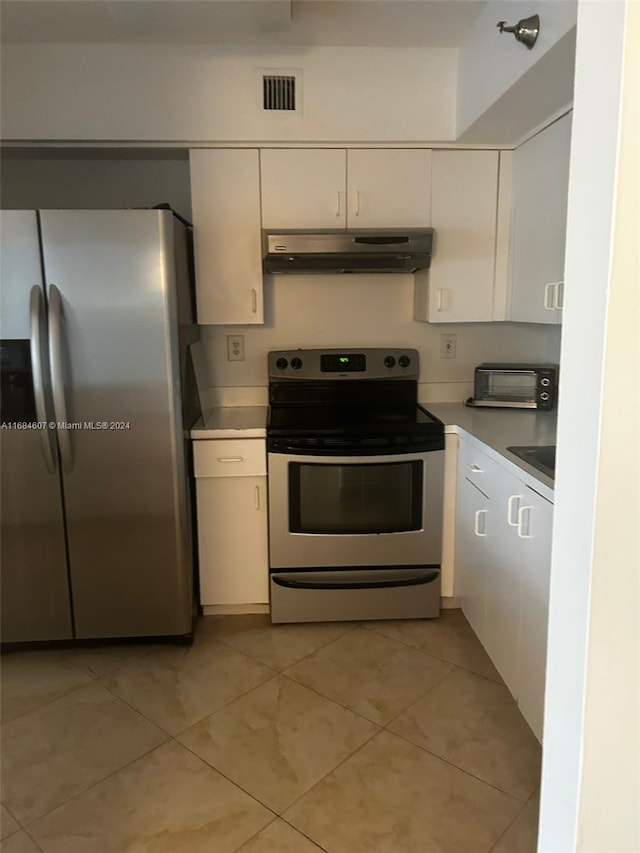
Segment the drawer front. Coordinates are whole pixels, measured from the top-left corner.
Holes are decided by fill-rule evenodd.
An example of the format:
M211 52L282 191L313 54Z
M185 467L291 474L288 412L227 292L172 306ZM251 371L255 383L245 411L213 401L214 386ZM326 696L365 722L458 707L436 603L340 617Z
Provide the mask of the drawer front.
M493 475L497 469L496 463L482 452L470 444L460 440L458 458L458 475L465 478L483 492L487 497L491 497Z
M198 440L194 442L194 470L196 478L203 477L226 477L259 476L266 475L266 442L262 439L217 439L215 440Z

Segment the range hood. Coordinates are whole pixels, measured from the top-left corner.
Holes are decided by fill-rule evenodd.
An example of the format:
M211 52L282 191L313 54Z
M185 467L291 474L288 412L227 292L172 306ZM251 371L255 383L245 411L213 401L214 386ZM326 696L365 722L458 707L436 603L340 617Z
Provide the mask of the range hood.
M419 269L428 268L430 263L434 232L432 228L404 229L377 229L342 231L320 231L298 230L263 231L263 272L268 273L357 273L414 272Z

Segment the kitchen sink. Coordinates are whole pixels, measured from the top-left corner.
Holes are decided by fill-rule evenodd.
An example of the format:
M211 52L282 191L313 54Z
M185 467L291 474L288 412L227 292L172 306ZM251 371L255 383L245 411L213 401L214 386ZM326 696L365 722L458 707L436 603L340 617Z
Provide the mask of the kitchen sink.
M538 470L550 477L554 479L555 468L556 446L553 445L549 446L511 446L506 449Z

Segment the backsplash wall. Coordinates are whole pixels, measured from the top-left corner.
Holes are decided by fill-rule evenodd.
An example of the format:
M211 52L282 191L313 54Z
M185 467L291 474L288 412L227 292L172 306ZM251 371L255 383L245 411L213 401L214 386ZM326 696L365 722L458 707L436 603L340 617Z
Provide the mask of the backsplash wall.
M201 326L201 332L210 384L219 388L267 388L267 354L270 350L303 347L346 347L387 346L416 348L420 357L420 382L429 385L425 399L462 399L469 394L475 365L483 361L548 360L559 352L559 328L530 324L495 323L473 324L429 324L413 321L413 275L353 275L273 276L264 278L265 324L261 326ZM245 335L245 360L232 362L227 360L227 335ZM457 334L457 353L455 359L440 359L440 337L446 333Z

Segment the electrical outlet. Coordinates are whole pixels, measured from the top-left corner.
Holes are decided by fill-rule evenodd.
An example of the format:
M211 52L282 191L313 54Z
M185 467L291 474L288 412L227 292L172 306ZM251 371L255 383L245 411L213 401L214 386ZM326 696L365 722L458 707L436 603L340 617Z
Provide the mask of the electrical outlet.
M457 335L455 334L442 334L440 341L440 358L454 359L456 357Z
M227 357L229 361L243 361L245 358L245 340L243 335L227 335Z

